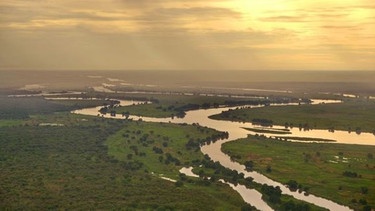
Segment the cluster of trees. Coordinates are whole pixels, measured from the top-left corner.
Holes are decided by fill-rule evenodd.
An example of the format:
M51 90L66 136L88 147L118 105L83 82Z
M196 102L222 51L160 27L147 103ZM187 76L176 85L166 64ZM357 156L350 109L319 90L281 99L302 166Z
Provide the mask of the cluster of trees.
M202 145L207 144L214 143L219 140L223 140L228 138L229 137L229 133L227 132L220 132L213 134L209 137L204 138L206 139L201 139L197 138L197 139L190 138L186 145L185 145L187 150L199 150ZM204 129L198 126L197 128L202 134L204 131Z
M252 184L253 178L249 177L245 178L243 173L239 173L238 171L229 169L224 167L218 162L213 162L206 154L205 159L201 160L201 165L206 168L214 170L214 174L207 174L204 172L200 172L200 176L210 177L211 181L215 181L219 178L221 178L226 181L228 181L234 184L238 184L241 181L242 184L251 186Z
M102 108L99 109L99 111L101 114L105 114L110 113L111 116L115 116L116 115L116 111L114 109L119 106L120 101L114 100L109 100L108 103L105 103Z
M213 182L217 180L217 178L221 178L225 181L229 182L233 184L237 184L240 183L248 187L254 188L253 178L249 177L245 178L243 173L240 173L235 170L231 170L222 166L219 162L212 162L206 154L205 159L199 162L206 168L213 169L215 173L211 174L207 174L201 170L199 173L200 176L205 178L210 177L209 181ZM306 211L311 209L310 205L306 203L302 202L301 203L297 203L291 200L289 201L282 201L281 197L282 193L280 187L276 187L263 184L259 190L262 194L262 199L271 204L278 210ZM288 183L295 191L303 187L293 180ZM245 207L244 210L248 210ZM307 191L307 188L304 189Z
M363 205L363 211L371 211L373 210L371 206L369 205L368 204L367 200L363 198L362 198L358 200L357 199L353 199L352 198L351 203L357 204L358 203L362 205Z
M271 126L273 125L273 121L268 119L255 118L251 120L252 124L256 125L267 126L265 127Z
M31 115L36 114L48 114L59 111L68 111L75 108L72 106L68 106L54 103L45 99L41 97L14 98L9 97L5 96L0 96L0 119L23 119L27 118Z
M307 122L305 123L300 123L299 122L298 127L300 131L302 130L307 131L312 129L312 126ZM294 124L293 123L285 122L284 125L286 129L291 128L291 130L294 126ZM313 127L316 127L316 125L313 125Z
M293 180L289 180L286 184L286 185L289 189L289 190L294 192L298 190L301 194L302 191L305 191L305 195L308 195L309 187L303 187L303 185L298 183L297 181Z
M361 175L359 175L355 172L348 171L344 171L343 174L343 176L354 178L356 178L360 176Z
M173 156L169 153L167 153L165 154L166 158L164 162L167 166L168 164L173 163L177 166L181 165L181 163L179 159Z
M310 207L309 204L305 203L296 203L290 200L291 201L285 202L287 203L282 204L280 210L291 211L308 211L312 209Z
M291 200L287 201L286 202L281 200L282 192L279 186L276 187L263 184L261 188L262 195L262 199L272 204L273 204L277 205L278 209L278 210L293 211L307 211L311 209L310 205L306 203L302 202L303 203L295 203L295 202Z
M164 153L162 149L158 147L154 146L153 149L153 151L157 154L163 154Z
M281 194L282 192L279 186L276 187L267 185L268 184L263 184L261 188L261 191L263 194L262 198L266 201L268 201L274 204L280 203L281 202L281 198L280 200L282 194Z

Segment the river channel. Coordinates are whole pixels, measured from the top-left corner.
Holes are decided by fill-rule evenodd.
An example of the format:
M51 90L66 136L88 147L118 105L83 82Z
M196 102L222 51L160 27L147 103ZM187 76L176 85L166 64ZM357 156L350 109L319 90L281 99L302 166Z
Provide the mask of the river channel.
M255 128L251 123L244 123L210 119L209 116L220 113L229 109L234 109L237 107L227 107L223 108L201 109L186 112L185 118L157 118L130 116L130 118L137 120L141 118L143 121L152 122L188 123L187 124L197 123L202 126L206 126L221 131L227 131L229 135L228 139L218 141L214 143L201 146L202 153L207 154L214 162L218 161L223 166L230 169L238 171L240 173L244 173L245 177L250 177L254 178L254 182L280 187L283 194L291 195L297 199L305 201L330 210L350 210L350 208L326 199L309 194L305 196L304 192L300 193L290 191L287 187L280 183L272 180L261 174L254 171L250 172L245 170L245 166L231 160L230 157L221 151L221 145L225 143L246 137L254 132L243 129L244 127L249 128ZM301 131L297 128L291 130L288 136L331 139L336 140L336 143L371 145L375 145L375 136L370 133L365 133L357 134L353 132L341 131L330 132L327 130L317 130ZM261 194L255 190L249 189L240 185L236 186L228 183L231 187L239 193L245 201L261 210L272 210L261 198ZM101 107L96 107L73 111L73 113L96 116L100 115L98 111ZM141 102L129 101L120 101L120 105L124 106L136 104ZM125 118L120 115L113 116L105 115L103 117L114 118ZM327 101L326 103L335 103Z

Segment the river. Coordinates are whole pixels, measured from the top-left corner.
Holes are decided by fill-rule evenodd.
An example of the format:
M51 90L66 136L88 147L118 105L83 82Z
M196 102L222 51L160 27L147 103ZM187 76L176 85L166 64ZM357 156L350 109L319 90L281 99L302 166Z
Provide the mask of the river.
M158 118L129 116L136 120L140 118L144 121L151 122L185 123L190 124L197 123L202 126L206 126L221 131L227 131L229 135L228 139L215 142L201 147L202 153L207 154L214 162L218 161L222 165L227 168L238 171L240 173L244 173L245 177L250 177L254 178L254 182L275 186L279 186L284 194L290 195L298 199L332 210L351 210L348 207L341 205L329 200L319 197L310 194L306 196L304 192L300 193L290 191L287 187L280 183L272 180L261 174L254 171L252 172L245 171L245 166L231 160L230 157L221 151L221 144L246 137L253 132L243 129L243 127L254 128L254 126L250 123L244 123L210 119L209 116L220 113L229 109L234 109L237 107L227 107L225 108L201 109L186 112L186 116L183 118ZM319 130L301 131L297 129L291 130L292 134L288 134L289 136L293 136L317 138L324 138L333 139L337 141L336 143L375 145L375 135L368 133L363 133L359 134L353 133L349 133L345 131L336 131L333 133L326 130ZM241 185L235 186L233 184L229 184L233 189L240 193L245 201L261 210L272 210L261 198L260 193L254 190L248 189ZM99 115L98 111L100 107L72 111L73 113L98 116ZM119 103L123 106L140 103L135 101L122 101ZM117 118L125 118L120 115L113 117L104 114L104 117ZM314 101L320 103L323 101ZM330 101L326 102L335 103Z

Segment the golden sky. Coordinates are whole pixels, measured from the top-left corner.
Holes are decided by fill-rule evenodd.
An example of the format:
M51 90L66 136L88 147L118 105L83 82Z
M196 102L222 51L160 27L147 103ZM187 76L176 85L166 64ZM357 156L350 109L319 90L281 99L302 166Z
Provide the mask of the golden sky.
M256 0L199 0L183 1L161 0L50 0L31 1L27 0L1 0L0 5L0 69L58 69L97 70L114 69L125 70L132 69L205 70L223 69L228 70L375 70L375 0Z

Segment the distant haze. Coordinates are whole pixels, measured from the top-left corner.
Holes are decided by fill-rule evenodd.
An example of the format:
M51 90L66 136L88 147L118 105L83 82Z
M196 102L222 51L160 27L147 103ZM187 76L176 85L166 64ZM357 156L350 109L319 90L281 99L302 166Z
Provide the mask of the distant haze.
M1 0L0 5L0 69L7 70L352 70L375 70L375 4L373 0L269 0L261 1L239 0L200 0L182 1L160 0L97 0L83 1L61 0L31 1L27 0Z
M288 90L306 92L320 92L363 93L369 93L375 96L375 71L279 71L186 71L160 71L154 70L144 71L140 70L128 71L35 71L31 70L25 71L10 71L0 70L0 89L18 89L28 85L35 87L41 86L43 90L74 90L103 85L115 85L120 87L132 89L157 91L158 90L170 91L183 90L189 91L207 89L211 90L240 89L263 89Z

